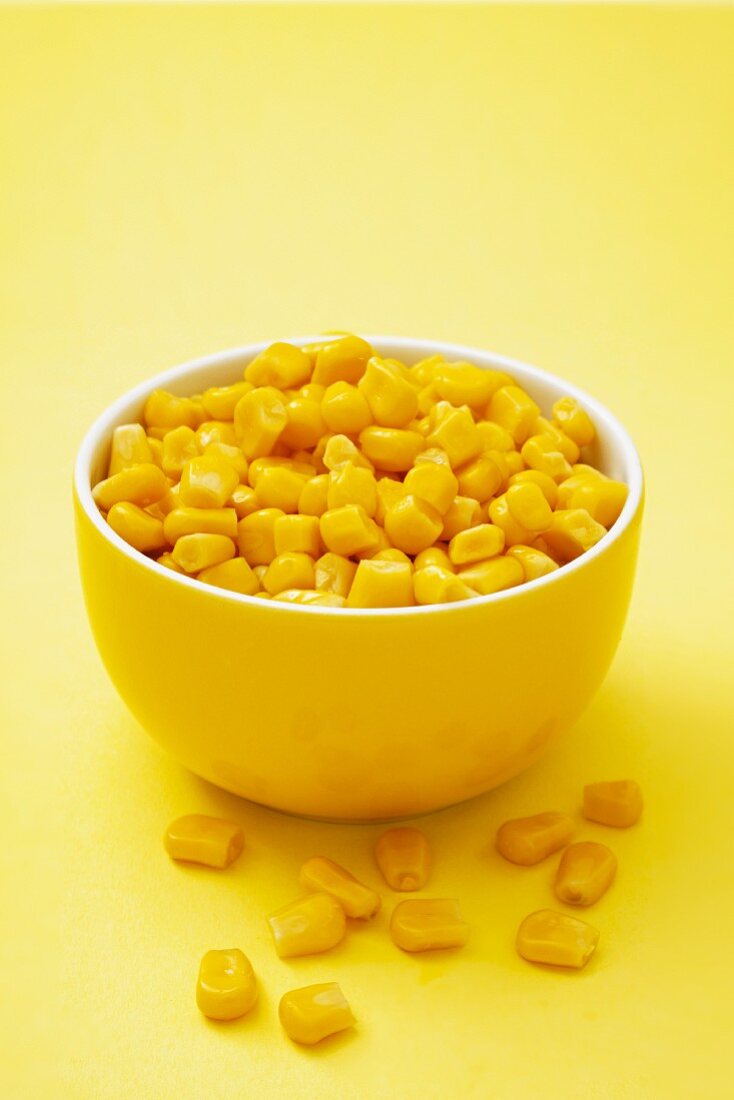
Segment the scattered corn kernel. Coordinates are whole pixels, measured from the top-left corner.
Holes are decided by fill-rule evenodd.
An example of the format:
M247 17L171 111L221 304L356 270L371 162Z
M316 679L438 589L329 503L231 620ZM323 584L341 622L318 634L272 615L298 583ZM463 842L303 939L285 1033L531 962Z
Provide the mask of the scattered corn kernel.
M616 873L617 861L615 854L603 844L588 841L570 844L563 853L556 874L554 889L559 900L568 904L582 906L592 905L604 894L611 884Z
M184 425L195 429L198 425L198 414L196 404L189 398L176 396L165 391L156 390L150 396L146 402L143 413L144 422L150 428L157 428L170 429Z
M157 563L172 571L181 574L185 571L179 566L176 563L169 552L165 552L156 559Z
M217 565L235 556L235 546L232 539L220 534L192 533L181 537L177 540L172 552L173 560L187 573L198 573L212 566Z
M364 374L368 362L374 353L372 347L364 340L357 336L349 335L341 339L326 344L318 351L311 381L328 387L335 382L341 381L356 384Z
M588 924L574 917L544 909L531 914L523 920L518 931L516 944L518 953L525 959L531 962L581 969L588 962L598 943L599 932Z
M498 388L491 398L487 417L507 430L517 444L523 444L530 435L536 420L540 413L540 409L524 390L514 384Z
M307 553L290 551L277 554L270 564L263 580L263 587L273 596L287 589L313 589L315 581L313 560Z
M372 418L378 425L394 428L403 428L414 418L418 410L418 399L416 389L397 371L385 360L373 355L368 362L365 372L358 384L359 391L367 402Z
M113 432L108 469L108 477L115 475L123 469L143 463L148 464L154 462L150 444L145 434L144 428L138 423L121 425L115 428Z
M153 463L145 463L124 468L117 473L97 484L92 491L94 500L100 509L107 512L116 504L124 502L135 504L143 508L162 498L168 490L169 484L162 470Z
M433 451L418 455L415 466L406 474L404 485L407 492L431 505L443 517L452 505L459 488L459 482L448 461L440 462L431 460L425 461L425 454L443 454L443 452Z
M496 846L501 855L510 862L524 866L534 865L569 843L575 827L573 819L566 814L555 812L545 812L533 816L506 821L499 829L496 838Z
M349 1005L337 983L321 983L289 991L282 997L279 1006L279 1018L284 1030L290 1039L302 1045L313 1045L332 1035L352 1027L355 1021Z
M362 919L372 918L379 910L381 903L380 897L375 891L358 881L352 874L336 863L324 857L313 857L303 864L300 873L300 883L305 889L323 892L332 895L341 906L348 917Z
M321 553L321 543L318 518L310 515L283 515L275 520L273 529L275 550L277 555L292 551L305 553L315 558Z
M595 430L592 422L588 415L573 397L563 397L555 402L552 410L553 420L558 426L569 437L580 447L590 444L595 438Z
M165 849L172 859L201 864L219 869L224 869L234 862L242 852L244 844L244 835L240 826L227 820L199 814L191 814L178 818L169 825L164 838Z
M521 527L535 535L542 533L550 526L553 513L544 494L539 486L530 482L510 486L505 495L509 511L513 518Z
M430 874L431 862L430 846L427 837L420 830L410 827L399 827L388 830L378 838L375 848L375 857L379 868L390 889L403 892L421 890L426 883Z
M513 558L519 562L523 570L525 582L534 580L558 569L558 566L554 560L537 548L518 544L507 550L507 556Z
M204 456L218 458L230 465L235 471L240 482L245 482L248 474L248 463L239 447L227 443L214 441L209 443L204 450Z
M169 477L175 480L180 480L185 463L191 459L199 456L202 452L202 445L196 432L188 426L180 426L180 427L167 431L162 441L162 456L161 465L164 473Z
M241 398L253 389L252 383L243 381L229 386L221 387L211 387L202 394L202 404L207 414L213 419L221 421L233 421L235 407Z
M388 548L377 551L370 560L377 561L396 562L406 564L413 570L413 563L410 557L403 552L393 547Z
M481 503L485 502L495 495L504 485L506 477L506 465L502 452L484 453L460 468L457 472L459 494L465 497L475 499Z
M541 471L529 469L520 471L511 475L508 482L509 487L520 484L534 483L541 489L551 509L555 509L559 499L559 489L554 480L548 475Z
M276 508L258 509L239 521L237 538L239 553L252 566L268 566L276 555L274 536L274 525L276 520L285 514L282 510Z
M324 433L325 427L320 400L300 395L291 399L286 406L288 422L281 435L280 439L287 446L294 450L315 446Z
M161 520L150 515L138 506L127 502L113 504L107 515L107 523L124 541L142 553L161 551L168 546Z
M258 510L259 506L255 490L248 486L240 484L234 489L226 505L234 509L238 519L242 519Z
M552 438L546 435L533 435L523 444L521 452L523 460L528 467L545 473L558 483L570 476L572 472L571 466Z
M277 954L282 958L321 953L335 946L343 939L346 930L345 913L341 905L329 893L317 892L291 902L270 915L268 919Z
M444 523L441 516L437 510L427 502L408 493L395 501L386 510L384 529L394 546L409 554L416 554L432 545L441 535Z
M393 942L404 951L415 952L464 946L467 942L469 929L467 924L461 916L457 900L451 899L409 899L398 903L393 911L390 924L390 932Z
M241 950L234 948L225 950L211 950L205 953L201 961L196 990L197 1006L206 1017L217 1020L231 1020L239 1018L251 1010L257 999L257 983L251 963Z
M285 342L275 342L252 360L245 370L245 380L256 387L295 388L305 383L311 376L311 362L309 356L301 349Z
M561 509L585 509L592 518L606 528L610 528L619 517L626 501L629 488L623 483L611 479L599 477L599 475L575 474L558 485L558 504Z
M562 561L571 561L583 554L598 542L606 534L606 529L589 515L584 509L573 509L569 510L558 510L552 514L551 523L547 530L543 532L543 536L548 545Z
M330 473L327 491L327 509L333 509L352 504L360 505L369 517L374 517L377 506L377 483L371 470L355 465L350 460Z
M237 441L233 424L229 421L211 420L200 424L195 433L203 451L212 443L219 443L235 447Z
M330 593L347 598L357 568L356 564L343 555L331 552L327 552L316 561L314 571L316 589L321 592Z
M308 479L302 487L298 500L298 512L304 515L319 517L328 509L328 502L329 474L320 474Z
M315 590L298 589L293 588L281 591L271 598L276 602L281 602L341 608L346 607L346 600L342 597L332 593L326 593Z
M643 806L642 793L637 783L632 780L593 783L584 787L583 798L583 813L586 818L601 824L617 827L628 827L636 823L641 814Z
M330 431L339 434L356 435L372 423L373 419L368 403L363 393L356 386L344 381L339 381L330 385L326 390L321 407L324 422Z
M363 429L359 436L360 446L364 454L374 466L388 473L403 473L411 469L419 453L424 449L425 441L421 434L412 430L374 425Z
M457 496L443 517L441 539L448 542L460 532L475 526L481 522L481 504L473 498L464 496Z
M249 392L240 399L234 410L234 424L240 446L248 460L269 454L279 439L288 422L288 417L283 396L279 390L273 387L260 387Z
M427 437L428 447L439 448L447 454L452 468L456 470L478 456L482 450L482 441L473 417L468 407L455 408L447 402L438 402L431 411L431 429Z
M351 608L391 608L412 606L414 602L412 565L399 562L372 559L360 561L347 598L347 606Z
M512 558L505 556L501 556L461 568L458 575L462 582L481 595L488 595L511 588L523 583L524 575L522 566Z
M533 533L518 522L510 508L506 492L489 503L488 512L489 519L504 532L506 545L510 547L518 544L526 544L532 541L534 537Z
M253 595L260 589L259 581L244 558L238 557L213 566L203 570L197 575L197 579L205 583L216 587L246 595Z
M352 504L328 510L320 517L320 529L322 541L330 551L348 557L358 552L378 545L377 527L360 505Z
M500 386L509 384L513 381L501 372L481 369L472 364L460 362L438 364L432 376L432 381L440 399L445 400L456 406L468 405L474 407L486 406L492 395Z
M424 550L415 556L413 564L416 571L431 566L436 566L450 572L456 572L446 547L440 544L437 544Z
M415 602L422 605L449 603L473 598L477 596L477 591L471 588L458 576L454 572L439 565L428 565L414 570L413 581Z
M449 557L453 566L460 566L484 561L502 553L505 541L504 531L492 524L481 524L475 527L458 533L451 541L449 545Z
M224 535L232 539L237 538L237 514L233 508L206 508L176 507L166 515L163 521L163 529L168 542L172 545L182 536L194 533L207 533Z
M330 471L336 471L349 462L358 467L365 467L372 472L373 466L369 458L359 450L352 440L344 435L334 435L329 438L324 450L323 458L324 466Z
M181 477L180 498L182 505L199 508L222 508L233 491L239 483L239 475L229 463L216 455L203 455L187 461L184 465Z

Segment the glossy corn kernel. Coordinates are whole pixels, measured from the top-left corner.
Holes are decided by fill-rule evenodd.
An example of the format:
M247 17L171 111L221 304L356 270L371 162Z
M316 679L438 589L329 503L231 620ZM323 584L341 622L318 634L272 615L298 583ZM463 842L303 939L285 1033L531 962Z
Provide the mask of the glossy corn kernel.
M481 562L501 554L504 548L505 539L504 532L493 524L481 524L473 528L460 532L450 541L448 554L452 565L461 566Z
M524 390L515 385L507 385L496 390L491 399L488 409L488 417L509 432L516 444L522 444L531 434L536 420L540 413L540 409Z
M359 560L368 559L373 559L380 552L386 550L392 550L396 549L392 544L384 529L372 520L370 520L375 538L374 544L356 552L354 556Z
M144 428L139 424L125 424L115 428L113 433L108 468L108 478L124 469L141 463L150 464L153 460L150 444L146 436Z
M169 825L164 837L164 844L167 852L172 859L200 864L219 869L224 869L234 862L242 852L244 844L244 833L238 824L226 820L199 814L191 814L178 818Z
M162 390L156 390L149 397L146 402L143 413L144 422L150 428L172 429L184 425L194 429L198 426L199 418L196 404L188 397L179 397Z
M233 508L205 508L177 507L167 514L163 522L163 529L168 542L172 545L182 536L195 533L204 533L224 535L231 539L237 538L237 514Z
M416 555L413 563L416 570L423 569L427 567L435 566L450 572L456 572L451 560L446 546L439 544L435 544Z
M309 479L308 475L299 472L284 465L280 466L267 466L260 471L255 484L255 492L260 509L276 508L286 513L292 514L297 512L301 492Z
M425 447L424 436L413 430L374 425L363 429L359 436L360 447L363 453L375 467L388 473L404 473L411 469L418 455Z
M107 523L124 541L140 552L147 553L164 550L168 545L161 520L149 514L137 505L127 502L120 502L112 506L107 515Z
M255 357L245 369L245 380L256 387L296 388L304 384L311 376L311 361L308 355L301 349L285 342L276 342Z
M146 440L150 451L150 460L160 468L162 468L163 455L163 441L149 436L146 436Z
M375 356L368 361L365 372L358 385L359 391L366 400L374 423L387 427L398 428L405 427L415 416L418 410L418 401L416 389L387 362L379 357Z
M172 552L173 559L188 574L200 572L210 567L226 561L235 556L235 546L232 539L220 534L192 533L181 537L177 540Z
M523 570L525 582L534 580L558 569L557 563L546 554L536 548L519 544L510 548L507 552L507 556L519 562Z
M519 544L526 544L533 541L534 534L518 522L510 508L507 493L502 495L489 502L488 511L489 520L504 532L505 542L508 547Z
M255 491L249 486L240 484L234 489L227 502L227 506L233 508L237 516L238 520L246 517L259 509L259 505Z
M170 552L166 552L156 558L157 563L172 571L180 574L184 574L184 571L175 563Z
M519 928L516 943L518 953L526 960L532 962L581 969L588 962L598 943L599 932L588 924L574 917L545 909L533 913L524 919Z
M457 470L458 491L461 496L472 498L483 504L501 490L506 480L506 464L502 451L494 454L484 453Z
M559 482L569 477L572 472L571 466L552 438L547 435L533 435L523 444L521 452L523 460L528 467L545 473L555 481Z
M188 426L181 426L177 428L167 431L162 441L162 457L161 464L163 471L170 479L179 480L186 462L202 454L202 445L196 432Z
M386 533L393 545L408 554L416 554L432 545L441 535L443 527L442 517L433 506L411 494L407 494L392 503L386 511L384 527Z
M319 528L319 521L317 517L306 515L283 515L275 520L273 531L276 555L291 552L305 553L314 558L318 557L322 550Z
M539 471L530 469L521 471L510 475L508 483L509 487L528 483L532 483L538 486L545 497L551 509L555 509L559 501L559 488L550 476Z
M314 571L315 587L319 592L330 593L346 598L348 596L357 567L358 566L347 557L333 552L327 552L316 561Z
M100 509L107 512L116 504L123 502L135 504L143 508L162 498L167 492L169 484L162 470L152 463L146 463L124 468L117 473L97 484L92 491L93 498Z
M468 407L455 408L446 402L439 402L431 412L431 430L427 437L428 447L439 448L447 454L452 468L456 470L478 456L482 450L482 441L472 414Z
M416 568L413 575L414 600L418 605L440 604L460 601L477 597L477 592L451 571L439 565L428 565L420 568Z
M257 983L251 963L241 950L235 948L224 950L211 950L205 953L200 964L196 990L197 1007L206 1017L216 1020L231 1020L239 1018L251 1010L257 999Z
M443 517L451 506L459 488L459 482L451 468L447 458L444 462L431 460L423 461L425 454L430 452L425 452L417 457L415 466L407 473L404 483L406 492L429 504ZM443 455L443 452L433 451L429 453Z
M239 482L239 475L228 462L215 455L203 455L185 462L181 477L180 498L182 505L198 508L222 508Z
M276 520L285 514L282 510L276 508L258 509L238 522L237 540L239 552L251 566L268 566L276 555L274 536L274 525Z
M549 437L553 442L558 450L570 464L577 462L580 456L580 449L574 441L554 423L541 416L537 418L533 433Z
M286 958L321 953L337 945L344 937L346 928L345 913L340 904L329 893L317 892L291 902L270 915L268 919L277 954L282 958Z
M375 354L368 342L354 335L349 335L326 344L317 353L311 381L327 387L336 382L341 381L356 384L364 374L368 361Z
M319 517L328 509L329 474L320 474L308 479L302 487L298 500L298 512L303 515Z
M409 372L414 381L422 388L430 384L437 369L445 363L444 357L439 354L435 355L419 361L409 368Z
M389 547L378 551L372 555L371 560L376 561L384 561L401 563L409 565L412 571L413 567L413 563L410 557L403 552L393 547Z
M522 567L518 561L506 556L501 556L486 561L480 562L461 568L458 575L462 582L481 595L490 595L516 586L523 583L524 575Z
M327 549L335 553L348 557L360 551L376 547L378 543L377 527L361 506L353 504L327 510L320 518L320 531L322 540Z
M313 589L315 580L313 559L306 553L298 552L283 552L274 557L268 568L263 580L263 588L273 596L286 589Z
M225 444L229 446L235 446L237 441L233 423L229 421L209 420L201 424L196 430L196 435L202 449L205 450L209 444L216 443Z
M211 387L202 394L202 403L206 412L212 419L220 421L232 421L234 417L234 411L237 404L242 397L253 389L252 383L243 381L229 386L221 387Z
M558 488L558 504L561 509L576 509L581 508L587 511L591 517L606 528L611 527L620 515L628 495L628 487L623 483L596 475L576 474L561 483Z
M215 441L208 444L204 450L204 456L219 459L233 468L240 482L245 482L248 474L248 464L243 453L238 446Z
M569 845L563 853L557 871L554 886L555 893L559 900L569 905L588 906L594 904L606 891L612 883L616 872L617 862L615 854L603 844L589 841Z
M641 814L643 806L642 793L637 783L632 780L593 783L584 787L583 798L583 813L586 818L601 824L617 827L628 827L636 823Z
M249 460L270 454L289 421L283 396L279 390L273 387L261 387L250 391L239 400L234 411L234 424L239 444L245 456Z
M281 442L293 450L314 447L324 433L325 427L320 401L300 395L291 399L286 406L288 422L280 437Z
M284 1030L291 1040L302 1045L313 1045L332 1035L347 1029L356 1022L347 1001L337 983L321 983L289 991L281 999L279 1006L279 1019Z
M272 597L274 602L292 603L306 605L342 608L346 606L346 600L342 597L335 594L303 589L286 589Z
M197 579L207 584L223 589L246 595L254 595L260 588L259 582L244 558L237 557L204 570L197 575Z
M585 411L573 397L563 397L555 402L552 409L553 422L580 447L590 444L594 439L596 434L593 423Z
M589 515L584 509L572 509L553 512L551 524L543 533L543 537L553 553L562 561L567 562L575 559L595 545L606 533L606 529Z
M540 487L532 482L526 482L510 486L505 495L509 511L515 521L534 536L542 533L550 526L553 514L550 506Z
M407 491L404 483L389 477L382 477L376 482L377 494L377 500L375 518L378 524L384 524L385 517L387 509L396 501L406 495Z
M388 885L393 890L403 892L421 890L428 880L431 867L431 853L428 839L420 830L410 827L399 827L385 831L378 839L375 846L375 856L377 864Z
M368 516L374 517L377 506L377 484L373 472L365 467L355 466L351 461L346 463L330 473L327 492L327 509L333 509L352 504L361 506Z
M460 947L467 943L469 927L461 916L457 900L451 899L409 899L398 903L393 911L390 923L390 932L393 942L405 952L419 952L427 950Z
M501 452L504 460L504 465L506 474L506 478L508 482L510 477L518 473L526 471L526 465L520 452L514 451Z
M507 376L492 370L484 370L466 362L440 363L433 373L432 382L441 400L447 401L456 406L468 405L474 407L485 407L495 390L511 381Z
M515 441L508 431L492 421L482 420L477 423L477 429L482 445L482 453L498 451L504 454L514 453Z
M324 857L313 857L303 864L300 871L300 883L305 889L324 892L332 896L341 906L348 917L360 919L372 918L379 910L381 903L380 897L375 891L358 881L352 874L336 863Z
M412 566L405 563L372 559L360 561L347 598L347 606L351 608L404 607L412 606L414 602Z
M349 462L358 467L363 467L373 471L372 463L368 456L362 453L352 440L344 435L335 435L330 437L325 447L323 457L324 466L332 472L340 469Z
M311 478L315 475L312 464L299 461L292 457L277 455L269 455L255 459L249 464L247 480L251 488L256 488L260 479L265 472L273 468L283 469L300 475L306 478Z
M323 420L330 431L338 434L355 435L371 424L373 419L368 403L363 393L355 386L343 381L332 383L326 390L321 406Z
M533 816L506 821L499 829L496 838L496 846L501 855L510 862L524 866L530 866L539 862L569 843L575 827L573 819L566 814L555 812L545 812Z
M442 531L440 537L444 541L450 542L459 532L475 526L481 522L481 506L478 501L471 497L457 496L443 517Z

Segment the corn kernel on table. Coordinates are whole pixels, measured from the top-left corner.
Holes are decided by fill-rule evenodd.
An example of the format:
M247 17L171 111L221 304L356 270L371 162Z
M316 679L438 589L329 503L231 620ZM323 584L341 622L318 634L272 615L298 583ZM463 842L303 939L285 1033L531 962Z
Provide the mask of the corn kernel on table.
M732 138L734 12L729 7L164 7L0 8L2 312L3 704L0 1088L13 1100L272 1097L359 1098L721 1098L731 1095L731 876L733 708L731 445L734 247ZM324 328L428 336L491 348L546 367L597 395L625 421L640 447L649 485L638 582L626 632L606 684L577 726L536 767L495 792L419 821L432 843L436 866L425 897L458 898L471 935L463 949L409 957L390 943L386 924L397 897L382 883L371 853L381 826L338 826L293 819L220 793L163 755L123 708L100 665L86 622L75 565L70 498L72 457L89 421L118 394L169 364L222 347ZM620 861L613 887L583 917L600 930L599 948L583 972L557 972L519 959L513 940L523 917L556 904L550 887L557 856L528 869L506 863L493 848L494 831L507 818L553 809L579 816L584 782L636 778L646 795L642 822L625 831L585 822L575 838L608 843ZM299 894L298 869L315 854L336 860L383 894L383 911L322 957L277 959L264 917ZM205 951L238 947L251 959L261 987L256 1008L239 1022L205 1021L194 1003L198 968ZM232 817L246 830L244 854L224 872L173 864L161 839L172 818L196 812ZM288 989L338 981L358 1025L312 1049L295 1047L277 1023L277 1002Z

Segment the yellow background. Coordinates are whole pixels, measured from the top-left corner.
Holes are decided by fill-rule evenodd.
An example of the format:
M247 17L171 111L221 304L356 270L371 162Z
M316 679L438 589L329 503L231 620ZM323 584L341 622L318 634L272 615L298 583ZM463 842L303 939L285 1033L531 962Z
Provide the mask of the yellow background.
M731 1096L733 735L732 378L734 11L725 9L557 8L299 8L7 8L0 10L2 383L2 845L1 996L4 1094L13 1098L436 1097L658 1098ZM324 852L376 882L369 850L379 829L304 823L239 802L194 778L161 753L123 710L96 656L82 606L72 542L70 479L76 445L90 420L118 393L176 361L230 345L324 327L427 336L489 347L545 366L596 394L626 421L643 453L649 496L638 582L626 634L606 684L577 728L534 769L495 793L422 821L437 853L432 893L459 898L473 930L469 946L455 956L406 958L389 944L384 914L330 955L287 963L275 959L263 915L295 894L302 858ZM524 872L501 862L490 842L505 817L547 808L576 809L584 781L630 775L643 784L647 809L639 828L618 834L585 824L578 835L608 839L620 857L619 881L588 917L602 930L599 953L581 975L535 970L513 954L513 931L526 912L552 902L549 864ZM339 979L360 1021L357 1031L310 1053L291 1047L276 1023L276 1003L287 987ZM192 995L199 957L208 947L236 945L249 953L263 985L254 1016L227 1027L205 1023ZM159 839L170 817L193 810L228 813L246 826L247 851L226 875L172 866ZM196 623L191 624L192 663L180 676L195 675Z

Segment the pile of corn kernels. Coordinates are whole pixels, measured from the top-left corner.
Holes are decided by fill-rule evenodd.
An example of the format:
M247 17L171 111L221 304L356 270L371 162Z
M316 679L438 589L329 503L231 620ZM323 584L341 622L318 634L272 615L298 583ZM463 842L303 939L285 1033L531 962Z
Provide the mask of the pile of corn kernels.
M549 573L593 547L620 515L628 488L581 460L596 434L589 416L572 397L558 399L548 420L530 396L506 373L435 356L410 366L378 355L364 339L348 335L303 347L276 342L247 364L243 381L186 398L155 390L145 404L142 424L124 424L114 430L107 477L93 488L94 499L115 532L130 545L172 570L236 593L282 602L352 608L395 608L460 601L509 589Z
M326 952L344 940L348 920L371 920L381 910L381 895L330 859L318 855L304 862L299 874L300 885L306 893L269 915L268 922L278 957L293 958ZM599 900L614 880L618 859L606 845L592 841L570 843L576 824L570 815L551 811L505 822L496 834L496 848L509 863L529 867L564 849L552 883L557 900L569 906L587 907ZM589 923L555 910L541 909L524 918L518 930L515 949L528 962L566 968L584 968L597 947L600 932ZM208 950L201 960L196 988L197 1007L210 1019L231 1020L246 1015L257 1001L257 978L249 958L238 948ZM454 898L416 898L399 901L392 910L389 929L393 944L408 953L465 946L470 931ZM287 1035L298 1044L312 1045L353 1025L355 1021L349 1004L337 982L326 982L290 990L281 997L278 1016ZM173 859L224 869L238 858L244 847L244 833L236 823L193 813L174 821L165 833L165 847ZM401 893L423 890L431 876L432 858L428 838L417 828L401 827L388 830L378 838L373 855L388 888ZM629 780L589 784L583 789L583 817L606 827L626 828L636 823L642 811L642 794L636 782Z

